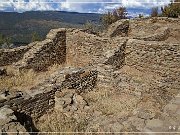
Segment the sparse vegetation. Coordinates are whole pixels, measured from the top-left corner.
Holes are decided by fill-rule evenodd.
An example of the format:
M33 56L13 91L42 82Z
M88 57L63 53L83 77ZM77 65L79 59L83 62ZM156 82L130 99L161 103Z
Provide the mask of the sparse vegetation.
M46 116L41 117L38 123L37 122L38 127L41 131L48 132L59 132L66 134L69 132L69 133L74 132L85 132L86 127L88 123L82 118L83 119L78 122L74 118L70 117L68 117L63 113L59 111L55 110L52 112L50 112L45 115Z
M88 21L84 24L84 28L90 30L94 31L94 27L96 27L93 25L96 25L92 23L94 22Z
M138 18L144 18L144 15L143 14L139 14Z
M158 15L158 7L153 7L151 10L151 17L157 17Z
M0 34L0 45L4 43L4 38L2 34Z
M110 11L105 14L101 17L102 24L106 27L115 22L118 20L122 19L126 19L127 17L127 11L125 7L120 7L116 9L111 12Z
M99 26L91 21L87 21L84 25L84 29L89 33L91 33L95 34L100 31L100 27L97 27Z
M48 69L48 71L41 73L37 73L32 70L26 71L24 71L20 73L13 68L12 66L8 66L6 67L7 71L7 76L5 76L1 78L0 79L0 88L4 89L8 89L7 88L11 90L16 89L23 90L25 88L31 88L39 83L43 80L47 78L54 72L58 69L62 67L64 65L54 65Z
M171 3L166 6L162 7L161 6L162 16L167 17L178 18L180 15L180 0L173 0L175 1L171 1Z

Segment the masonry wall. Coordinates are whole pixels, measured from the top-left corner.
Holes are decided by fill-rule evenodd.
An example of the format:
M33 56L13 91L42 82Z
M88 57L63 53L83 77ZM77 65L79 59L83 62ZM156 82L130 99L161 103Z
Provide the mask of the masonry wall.
M125 60L127 65L132 66L139 66L139 67L148 69L154 71L152 72L157 72L161 74L165 74L169 76L173 74L178 74L178 70L180 67L179 62L180 64L180 44L172 44L164 42L144 41L131 39L129 40L128 40L126 48L126 58Z
M125 38L111 39L113 38L105 38L99 37L95 35L89 34L81 31L77 29L70 31L67 32L67 62L66 62L68 66L80 67L85 66L97 65L97 64L106 62L109 58L112 60L110 60L111 62L109 63L108 61L107 63L112 64L112 62L117 62L118 58L117 57L119 52L120 56L122 54L121 50L121 46L123 45L126 40ZM119 57L120 60L123 57ZM111 57L113 57L113 61ZM114 59L116 56L116 60Z
M11 109L15 111L20 113L25 114L31 117L36 121L39 117L46 113L49 109L53 108L55 104L55 92L58 91L63 92L64 89L74 89L77 93L82 92L86 92L87 90L91 90L96 86L97 76L97 72L96 70L82 69L67 69L65 70L61 70L53 75L49 79L35 87L25 92L17 92L11 93L10 91L6 98L7 99L0 100L0 107L7 105L9 105Z
M146 18L136 19L130 20L129 33L129 37L136 39L144 40L149 41L167 41L171 43L177 43L179 42L180 34L180 19L174 18L160 17L156 17L154 18Z
M32 43L27 46L23 46L12 49L0 49L0 66L4 66L9 65L13 63L18 61L23 58L23 55L35 44L33 43Z
M66 30L64 29L54 29L49 32L45 40L37 43L36 45L27 52L25 53L23 59L14 64L16 67L21 70L24 69L33 69L36 71L41 71L45 70L50 66L54 64L61 64L65 62L66 60Z

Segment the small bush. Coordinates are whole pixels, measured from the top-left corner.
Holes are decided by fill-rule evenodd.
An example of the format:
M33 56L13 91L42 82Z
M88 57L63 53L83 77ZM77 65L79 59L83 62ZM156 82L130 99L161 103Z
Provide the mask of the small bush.
M167 17L178 18L180 15L180 0L174 0L174 3L172 0L171 3L166 6L162 7L161 6L162 16Z
M158 15L158 7L154 7L153 9L152 7L151 13L151 17L157 17Z
M139 14L138 17L139 18L144 18L144 15L143 14Z
M101 17L101 21L104 26L106 27L115 22L118 20L122 19L126 19L127 17L127 11L125 7L119 7L119 8L112 11L113 12L108 12Z

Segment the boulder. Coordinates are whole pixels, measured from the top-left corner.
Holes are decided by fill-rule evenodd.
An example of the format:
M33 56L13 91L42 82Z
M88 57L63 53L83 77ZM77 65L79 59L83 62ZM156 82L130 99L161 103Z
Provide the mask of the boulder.
M16 116L14 115L14 111L9 108L5 106L1 108L0 109L0 119L1 123L0 121L0 126L2 126L14 120L17 120Z

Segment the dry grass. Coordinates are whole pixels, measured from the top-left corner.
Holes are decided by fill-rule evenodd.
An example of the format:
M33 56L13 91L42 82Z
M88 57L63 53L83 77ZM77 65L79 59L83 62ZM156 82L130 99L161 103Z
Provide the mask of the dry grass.
M149 69L144 69L140 67L134 68L135 67L130 67L126 65L120 70L123 74L124 73L132 77L132 79L139 81L141 83L145 83L150 84L148 83L152 82L156 80L160 80L161 78L159 75L150 71L147 70Z
M40 118L38 123L37 124L38 129L42 132L75 132L75 120L71 118L66 117L63 113L55 111L54 112L46 114L46 115Z
M100 111L105 115L112 115L125 116L129 114L136 106L139 101L140 100L136 97L132 95L129 95L117 92L115 89L111 88L111 89L107 87L108 88L101 87L99 88L98 88L94 91L92 91L84 95L83 96L86 101L88 101L89 104L92 105L94 110L96 110Z
M72 134L72 132L85 132L86 127L87 123L86 121L82 119L82 121L78 122L74 119L72 117L68 117L63 114L63 113L56 110L52 111L54 112L49 112L49 113L45 115L40 118L38 123L36 124L38 128L41 132L61 132L61 133L61 135L64 134ZM60 134L60 133L54 133L56 134Z
M107 99L108 98L112 95L113 95L114 90L112 89L101 86L102 87L98 87L92 91L89 92L84 94L83 95L84 98L90 105L100 101L103 99Z
M62 68L62 65L53 65L52 67L48 67L50 68L45 72L36 72L32 70L30 70L20 73L15 70L14 69L14 68L10 66L6 67L8 75L1 78L0 79L0 90L3 89L7 89L11 90L16 89L20 90L29 89L37 85L42 82L49 77L50 77L50 75L58 69Z
M136 97L128 95L122 94L120 95L112 95L111 97L103 99L100 101L96 103L95 107L105 115L110 115L127 116L135 107L136 109L136 106L139 100Z

